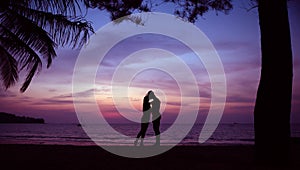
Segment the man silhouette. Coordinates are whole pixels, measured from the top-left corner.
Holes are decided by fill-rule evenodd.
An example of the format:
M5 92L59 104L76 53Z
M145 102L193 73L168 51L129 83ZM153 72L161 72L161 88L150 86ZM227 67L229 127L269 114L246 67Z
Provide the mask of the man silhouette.
M152 117L153 129L155 133L156 139L156 141L155 146L159 146L160 144L160 119L161 121L160 106L161 102L160 101L155 95L153 91L150 91L148 92L149 96L149 100L152 102L150 102L152 106L151 110L152 112Z

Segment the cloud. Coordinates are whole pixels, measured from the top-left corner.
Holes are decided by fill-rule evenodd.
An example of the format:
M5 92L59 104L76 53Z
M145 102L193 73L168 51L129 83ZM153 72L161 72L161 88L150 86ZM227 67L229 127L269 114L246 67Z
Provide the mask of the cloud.
M37 102L35 102L32 104L39 105L60 105L69 104L73 104L73 100L63 100L47 99L43 99Z
M234 95L236 96L227 96L226 101L228 103L253 103L255 102L255 98L253 98L249 96L240 96Z
M17 96L15 93L9 90L6 90L6 91L1 88L0 89L0 97L8 97L12 98Z
M54 89L52 88L47 91L51 92L57 92L57 89Z
M219 51L230 51L237 52L237 50L242 51L246 50L247 51L253 47L253 43L251 42L241 41L237 41L225 40L227 41L222 40L222 41L215 42L214 44L215 48Z
M134 102L138 101L141 101L141 99L132 97L130 97L130 101L136 101Z
M61 95L51 97L54 99L69 99L74 97L72 96L83 98L93 97L95 95L101 95L106 94L112 90L108 87L101 87L97 88L93 88L86 90L74 93L61 94Z
M72 96L81 97L90 97L94 94L95 90L96 89L91 88L93 89L90 89L83 91L71 94L71 96L74 95Z
M67 99L72 98L72 94L70 93L68 94L62 94L57 96L51 97L54 99Z

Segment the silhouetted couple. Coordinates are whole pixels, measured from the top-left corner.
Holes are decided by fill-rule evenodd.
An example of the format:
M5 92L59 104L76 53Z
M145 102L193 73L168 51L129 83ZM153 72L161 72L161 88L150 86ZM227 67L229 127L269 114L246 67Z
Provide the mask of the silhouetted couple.
M160 109L160 101L155 95L153 91L149 91L146 95L143 100L143 115L141 119L141 129L137 136L135 141L134 144L136 146L138 142L139 138L141 138L140 145L141 146L143 146L144 139L150 120L150 116L152 112L152 119L153 129L155 133L156 139L155 147L160 145L160 125L161 115L159 111Z

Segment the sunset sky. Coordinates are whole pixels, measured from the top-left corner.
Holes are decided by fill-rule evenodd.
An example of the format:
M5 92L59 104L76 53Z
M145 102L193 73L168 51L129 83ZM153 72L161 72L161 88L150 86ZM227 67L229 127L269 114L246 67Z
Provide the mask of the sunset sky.
M224 114L221 121L225 123L252 123L254 105L260 72L260 38L257 8L247 12L247 1L234 2L234 8L227 16L222 13L209 12L199 19L195 24L212 42L220 57L224 67L227 83L227 96ZM47 70L44 63L43 69L33 80L25 93L18 92L22 81L7 90L0 89L0 111L20 115L44 118L47 123L74 123L78 122L74 109L72 94L72 81L73 71L80 49L74 50L60 47L57 51L58 57L54 59L52 66ZM95 81L95 87L87 87L75 95L82 97L82 101L91 99L95 96L101 110L107 118L113 122L123 122L113 103L111 93L111 82L114 71L124 58L139 50L150 48L157 48L174 53L189 66L196 78L199 90L200 108L197 121L202 124L205 119L209 106L211 94L210 82L206 71L201 62L188 48L171 38L160 35L146 34L128 38L115 46L105 57L98 70ZM164 72L153 69L148 69L132 78L129 89L129 99L131 109L124 105L117 106L127 109L128 113L121 113L130 116L134 116L139 118L143 97L148 90L153 90L162 101L162 109L164 117L162 121L166 123L173 122L179 110L180 103L180 92L176 81L169 75ZM289 12L294 62L294 74L292 116L292 122L300 124L300 45L300 3L294 0L289 2ZM96 10L89 10L86 16L92 23L95 31L110 22L109 13ZM147 66L150 62L149 57L154 64L171 64L173 60L166 56L162 57L158 54L150 54L154 56L145 56L130 65L126 66L130 68ZM155 7L155 11L172 13L172 6L168 5ZM184 87L189 88L189 84L183 84ZM277 75L280 82L280 77L285 75ZM89 70L88 65L83 69ZM193 98L188 102L193 103Z

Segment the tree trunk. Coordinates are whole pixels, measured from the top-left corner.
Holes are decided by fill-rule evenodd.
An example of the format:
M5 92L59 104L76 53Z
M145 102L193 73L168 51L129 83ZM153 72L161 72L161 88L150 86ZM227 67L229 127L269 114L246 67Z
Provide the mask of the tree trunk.
M259 0L258 10L259 14L259 20L261 35L261 49L262 61L260 82L258 88L254 114L255 138L256 157L258 161L263 162L281 163L286 161L288 159L290 135L290 122L291 102L292 90L293 68L293 63L291 46L289 22L287 7L287 0Z

